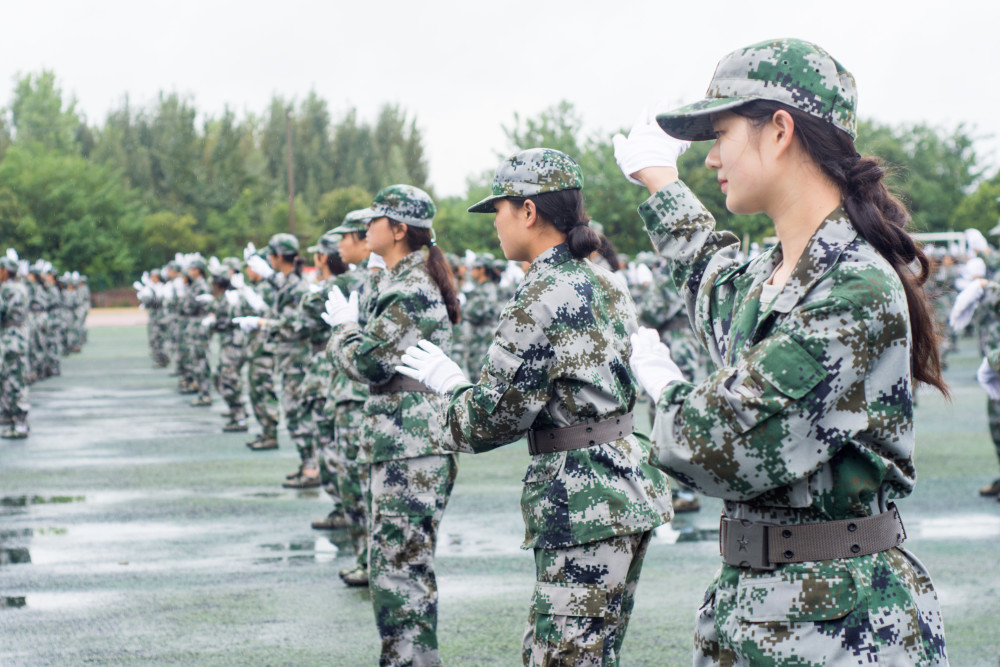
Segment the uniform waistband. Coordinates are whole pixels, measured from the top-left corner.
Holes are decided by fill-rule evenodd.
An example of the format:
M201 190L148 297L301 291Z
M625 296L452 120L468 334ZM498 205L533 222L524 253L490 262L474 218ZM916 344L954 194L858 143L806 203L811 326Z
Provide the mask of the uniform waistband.
M724 516L720 520L720 551L724 563L732 566L768 570L774 569L783 564L850 558L878 553L900 545L906 540L906 533L895 504L890 502L885 512L868 517L813 523L778 525L744 519L730 519Z
M561 428L529 431L528 436L529 452L534 455L586 448L628 436L634 431L634 419L632 411L623 415L591 423L583 423Z

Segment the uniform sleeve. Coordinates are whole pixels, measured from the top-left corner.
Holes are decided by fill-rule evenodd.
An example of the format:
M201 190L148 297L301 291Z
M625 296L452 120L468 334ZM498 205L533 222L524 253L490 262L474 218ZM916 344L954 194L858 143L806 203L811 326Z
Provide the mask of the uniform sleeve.
M714 360L718 361L708 295L712 294L717 279L735 264L735 254L739 247L739 239L731 232L715 232L715 219L684 183L677 181L666 186L640 205L638 210L654 247L658 253L666 259L673 281L685 303L694 330L713 356Z
M700 384L679 383L669 386L658 401L651 462L711 496L742 501L788 485L815 472L857 434L869 427L865 377L871 353L868 331L859 308L848 301L830 299L794 313L774 333L742 354L735 365L720 368ZM895 409L887 402L883 410Z
M497 333L487 353L484 368L476 385L464 385L453 392L448 412L448 420L452 435L460 451L484 452L519 439L528 431L552 395L552 371L555 361L553 347L538 324L521 308L509 308L504 313L498 326Z
M420 315L428 309L418 295L395 291L380 295L373 314L364 327L354 323L341 324L334 328L328 348L337 352L328 352L328 356L350 379L376 385L384 384L396 374L395 366L400 364L403 350L410 344L414 344L421 338L426 338L434 342L450 346L448 341L443 342L438 329L443 329L437 321L422 322Z

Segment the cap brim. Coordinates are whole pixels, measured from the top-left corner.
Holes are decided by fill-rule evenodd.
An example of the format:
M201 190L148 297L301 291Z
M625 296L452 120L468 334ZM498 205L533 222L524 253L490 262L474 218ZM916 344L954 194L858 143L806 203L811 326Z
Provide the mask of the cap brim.
M507 195L490 195L466 210L471 213L493 213L496 211L494 202L499 199L507 198Z
M656 118L659 125L669 135L676 138L689 141L703 141L715 139L714 128L711 119L711 115L741 106L758 97L742 97L712 98L699 101L671 111L658 114Z
M323 252L320 247L321 246L315 245L307 248L306 251L310 253L321 253Z

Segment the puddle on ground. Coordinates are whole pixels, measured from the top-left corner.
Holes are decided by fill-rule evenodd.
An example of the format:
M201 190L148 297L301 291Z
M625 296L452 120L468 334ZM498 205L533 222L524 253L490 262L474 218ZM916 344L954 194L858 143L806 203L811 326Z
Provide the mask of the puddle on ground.
M909 537L918 537L924 539L954 539L959 538L978 539L995 537L1000 536L1000 516L995 515L977 514L975 515L962 515L920 520L912 523L906 523L904 518L904 526Z
M45 497L36 495L34 496L21 495L19 496L7 496L0 498L0 506L7 507L25 507L29 505L44 504L63 504L86 501L86 496L55 496Z
M347 543L338 545L332 536L312 539L293 541L289 543L270 543L258 545L259 549L275 554L279 553L288 555L259 557L252 560L256 564L269 564L285 562L292 564L302 564L306 562L326 563L334 561L342 550L346 552L351 548Z

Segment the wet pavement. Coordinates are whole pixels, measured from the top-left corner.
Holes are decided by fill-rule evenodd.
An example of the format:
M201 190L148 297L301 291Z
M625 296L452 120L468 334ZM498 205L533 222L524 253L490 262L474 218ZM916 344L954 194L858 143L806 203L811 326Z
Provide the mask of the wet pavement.
M335 574L353 561L345 533L312 531L308 523L328 513L330 504L319 490L287 491L279 485L298 460L284 433L278 451L251 452L243 445L249 435L221 433L223 405L193 409L174 389L176 379L150 365L142 326L93 328L85 352L64 361L64 375L32 387L31 437L23 441L0 441L0 665L157 664L376 665L378 639L366 590L344 588ZM966 340L948 372L955 396L951 404L924 390L917 413L919 485L913 496L900 502L911 548L928 566L942 599L952 665L998 665L1000 641L1000 503L979 498L975 492L999 470L987 433L984 396L975 383L973 346ZM517 503L528 456L522 442L479 457L463 456L456 488L442 524L436 559L440 597L439 636L446 665L518 665L520 640L533 584L532 555L518 548L524 533ZM701 512L683 515L657 533L647 556L622 665L689 665L694 612L718 564L718 501L703 498Z

